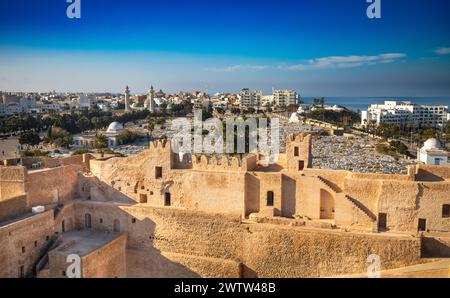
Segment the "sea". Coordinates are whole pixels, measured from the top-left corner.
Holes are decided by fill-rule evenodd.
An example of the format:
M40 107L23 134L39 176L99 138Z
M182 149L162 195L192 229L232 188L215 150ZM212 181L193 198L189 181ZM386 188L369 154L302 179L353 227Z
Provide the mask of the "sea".
M325 101L325 105L340 105L352 110L356 111L360 110L366 110L372 104L382 104L386 101L410 101L415 104L432 105L442 105L450 107L450 97L324 97ZM307 104L312 103L314 98L321 98L319 97L302 97L302 101Z

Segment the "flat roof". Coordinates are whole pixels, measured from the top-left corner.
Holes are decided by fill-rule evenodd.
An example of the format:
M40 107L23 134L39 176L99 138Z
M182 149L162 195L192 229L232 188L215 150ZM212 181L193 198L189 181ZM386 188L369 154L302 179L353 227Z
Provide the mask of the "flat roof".
M55 248L51 253L62 255L77 254L83 256L88 254L102 247L116 239L120 237L123 233L111 232L106 232L87 230L83 230L81 231L72 231L62 234L62 243Z

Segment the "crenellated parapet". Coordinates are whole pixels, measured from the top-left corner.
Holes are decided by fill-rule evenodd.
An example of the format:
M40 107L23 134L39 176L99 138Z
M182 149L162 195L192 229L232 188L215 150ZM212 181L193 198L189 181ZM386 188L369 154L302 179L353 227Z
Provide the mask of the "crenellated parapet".
M151 150L166 150L171 148L171 142L167 140L156 140L158 141L153 141L149 143L149 146Z
M232 157L224 155L220 156L212 155L213 156L201 155L199 156L192 156L192 169L196 170L209 171L233 171L244 172L253 169L256 162L256 156L252 155L247 156L243 158L236 156Z
M287 144L292 143L297 143L310 142L311 140L311 134L303 133L299 133L297 134L291 134L287 136L286 142Z

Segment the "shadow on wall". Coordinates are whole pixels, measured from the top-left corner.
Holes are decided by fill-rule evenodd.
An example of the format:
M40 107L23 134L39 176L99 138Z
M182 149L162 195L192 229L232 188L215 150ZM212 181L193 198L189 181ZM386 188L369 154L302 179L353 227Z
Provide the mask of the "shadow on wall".
M84 181L81 185L79 189L79 193L84 199L88 200L105 202L110 201L129 204L134 204L137 202L126 195L119 190L98 179L94 177L89 177L88 180Z
M243 278L258 278L258 276L257 272L252 269L246 265L244 264L242 264L242 269L241 274Z
M116 208L125 214L121 215L128 221L128 225L134 225L126 231L132 234L132 242L127 244L126 261L126 276L131 278L136 277L169 278L197 278L201 276L182 264L170 259L164 255L161 251L154 247L156 241L164 242L169 240L155 233L156 223L148 218L141 220L136 219L128 213L118 208Z
M420 181L433 182L445 181L446 180L439 176L438 176L431 172L424 169L419 169L416 175L416 181Z
M422 257L433 258L450 258L450 237L443 238L423 237L422 240Z
M78 218L78 229L89 229L106 232L105 231L118 233L125 232L128 234L128 238L126 252L126 277L153 277L190 278L201 277L200 275L184 265L168 258L161 251L154 247L155 242L167 242L169 240L155 233L156 223L147 217L141 220L136 218L118 206L91 206L90 201L86 201L76 209L80 212L76 217ZM109 277L108 272L104 272L104 276L98 277ZM130 202L137 203L130 198L128 198Z

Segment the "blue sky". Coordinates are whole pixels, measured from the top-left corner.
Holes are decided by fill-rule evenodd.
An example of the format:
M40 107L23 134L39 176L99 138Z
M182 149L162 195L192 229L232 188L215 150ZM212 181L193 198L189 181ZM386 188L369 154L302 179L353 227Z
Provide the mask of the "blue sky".
M169 92L181 90L236 91L246 87L270 92L271 88L293 88L305 96L450 96L450 21L448 17L450 2L445 0L382 0L382 19L368 19L366 15L367 0L324 0L268 1L230 0L226 1L174 0L131 0L125 1L81 0L81 19L69 19L66 15L66 0L0 0L0 90L47 91L121 91L127 83L135 93L145 92L150 83Z

